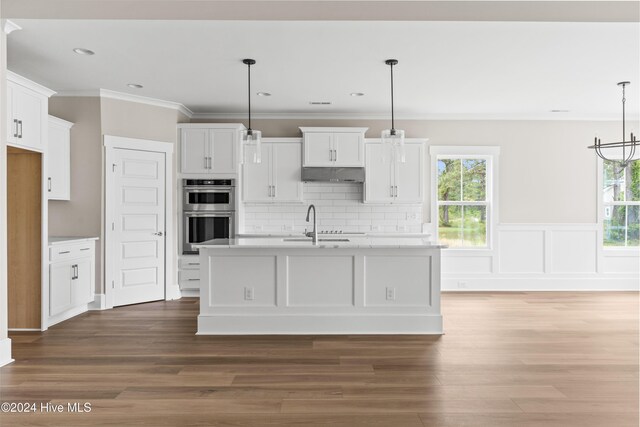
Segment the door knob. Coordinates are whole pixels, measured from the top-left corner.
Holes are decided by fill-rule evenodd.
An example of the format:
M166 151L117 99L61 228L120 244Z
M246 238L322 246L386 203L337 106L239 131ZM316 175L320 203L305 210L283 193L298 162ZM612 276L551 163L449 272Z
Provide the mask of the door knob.
M163 232L157 232L152 234L159 236L163 236Z

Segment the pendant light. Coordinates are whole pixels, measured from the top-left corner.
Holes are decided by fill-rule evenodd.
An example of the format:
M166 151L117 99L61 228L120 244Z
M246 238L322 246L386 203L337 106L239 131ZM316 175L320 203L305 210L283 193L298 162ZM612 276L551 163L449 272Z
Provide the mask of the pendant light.
M381 135L383 144L391 148L395 161L403 163L406 162L404 144L405 134L404 130L395 129L394 110L394 88L393 67L398 64L398 60L394 59L389 59L384 62L390 66L391 108L391 129L387 129L383 130Z
M631 83L628 81L618 82L617 85L622 87L622 130L623 136L622 141L602 144L600 139L596 136L594 145L587 147L595 150L596 154L603 160L619 163L621 169L626 168L630 162L634 160L636 146L640 145L640 140L639 142L631 131L629 141L625 141L625 134L626 130L625 125L625 87ZM621 148L621 158L612 154L613 148ZM610 157L607 157L603 151L605 148Z
M261 131L252 129L251 126L251 66L257 62L253 59L243 59L243 63L247 65L248 73L248 128L242 132L243 160L245 162L249 159L248 163L261 163Z

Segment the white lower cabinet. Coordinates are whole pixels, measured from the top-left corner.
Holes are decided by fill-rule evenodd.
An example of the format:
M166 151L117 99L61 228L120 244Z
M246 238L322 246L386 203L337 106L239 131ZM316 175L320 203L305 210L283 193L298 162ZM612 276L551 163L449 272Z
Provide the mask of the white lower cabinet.
M200 266L199 257L196 255L185 255L179 258L179 263L178 280L181 291L190 291L199 290L200 284L200 272L199 268Z
M95 241L92 240L80 243L74 242L67 244L50 245L49 304L49 326L70 318L87 310L87 304L94 301L95 267Z
M243 201L251 203L264 203L283 202L300 203L303 199L301 176L302 152L301 142L264 142L262 146L262 162L258 164L248 163L243 164Z

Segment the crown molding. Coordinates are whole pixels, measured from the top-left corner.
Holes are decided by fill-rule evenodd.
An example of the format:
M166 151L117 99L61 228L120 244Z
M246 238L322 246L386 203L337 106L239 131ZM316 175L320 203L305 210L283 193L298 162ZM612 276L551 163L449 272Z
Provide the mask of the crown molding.
M30 89L34 91L47 97L50 97L56 94L56 92L40 84L26 78L7 69L6 74L7 80Z
M412 114L396 115L396 121L436 120L449 121L476 121L480 120L491 121L616 121L620 119L617 115L605 116L582 116L567 114L545 113L535 114L441 114ZM390 114L329 113L252 113L252 119L275 120L378 120L390 121ZM193 113L192 119L199 120L243 120L247 118L245 113Z
M176 110L188 117L189 119L193 118L194 113L187 107L180 103L136 95L104 89L94 89L96 90L73 91L61 91L56 94L56 96L63 97L96 97L112 99L137 103Z
M13 31L20 30L23 28L21 27L12 21L7 19L3 19L1 24L2 26L2 30L8 35L12 33Z
M530 114L440 114L401 114L396 116L396 121L436 120L449 121L585 121L618 121L620 117L616 115L606 116L581 116L568 113L564 114L552 113ZM221 120L232 121L243 120L247 118L246 112L230 113L212 113L194 112L181 103L163 100L103 89L75 91L61 91L53 95L63 97L97 97L114 99L173 109L179 111L191 120ZM314 113L283 112L281 113L252 113L252 119L273 120L377 120L390 121L390 114L318 112Z

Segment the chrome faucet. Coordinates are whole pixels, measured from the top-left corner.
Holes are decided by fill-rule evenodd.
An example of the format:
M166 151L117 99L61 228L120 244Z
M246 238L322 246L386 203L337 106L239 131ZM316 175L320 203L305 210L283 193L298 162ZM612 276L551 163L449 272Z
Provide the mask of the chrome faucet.
M306 217L306 221L309 222L310 218L310 213L313 208L313 230L310 232L306 232L305 235L312 238L312 242L313 244L317 244L318 239L317 238L317 226L316 209L314 205L310 204L308 208L307 214Z

